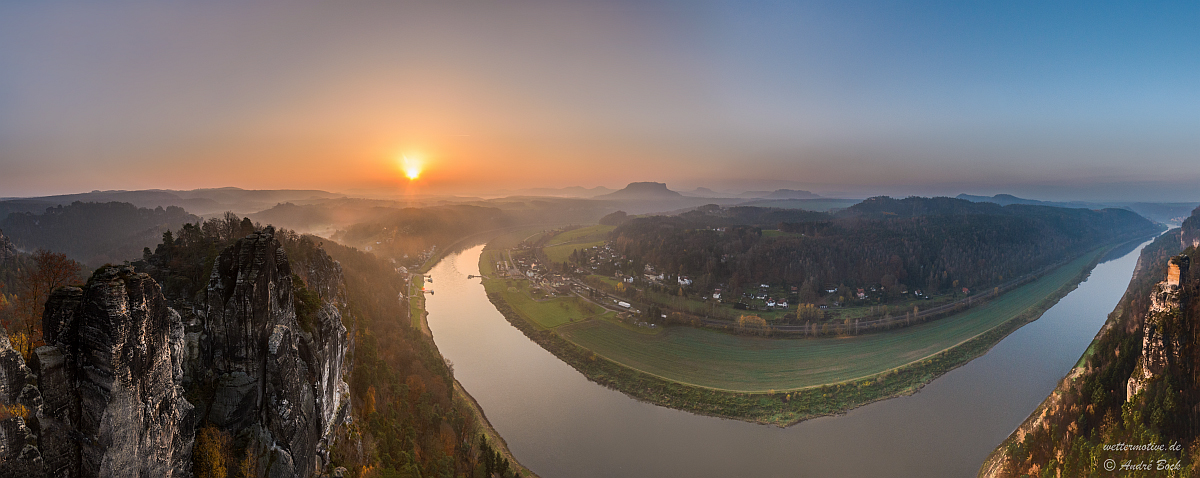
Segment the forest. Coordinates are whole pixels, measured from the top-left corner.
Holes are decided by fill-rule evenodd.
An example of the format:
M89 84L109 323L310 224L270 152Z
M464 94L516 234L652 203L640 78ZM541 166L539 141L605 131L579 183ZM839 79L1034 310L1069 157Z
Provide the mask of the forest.
M65 254L90 266L97 266L107 263L117 263L139 255L143 247L156 244L162 233L183 224L200 220L197 216L190 214L180 207L139 208L130 203L120 202L97 203L77 201L69 205L48 207L41 215L28 212L15 212L7 215L0 223L0 228L17 246L30 251L41 248Z
M1133 212L1120 209L1089 210L1020 205L1003 206L948 198L905 198L876 197L833 214L768 208L707 206L675 216L653 216L630 219L610 233L610 245L626 261L621 268L626 274L639 275L647 264L670 275L690 277L697 291L721 287L736 294L754 284L800 286L802 300L825 288L881 286L887 297L912 289L924 289L928 295L960 288L986 288L1070 258L1086 250L1120 239L1128 239L1156 232L1161 227Z

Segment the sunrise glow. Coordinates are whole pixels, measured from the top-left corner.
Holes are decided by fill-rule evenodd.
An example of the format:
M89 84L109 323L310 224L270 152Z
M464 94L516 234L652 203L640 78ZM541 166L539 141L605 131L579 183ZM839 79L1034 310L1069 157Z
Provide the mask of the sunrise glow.
M402 155L402 169L406 177L410 180L416 180L420 175L422 171L422 164L419 158L411 157L407 155Z

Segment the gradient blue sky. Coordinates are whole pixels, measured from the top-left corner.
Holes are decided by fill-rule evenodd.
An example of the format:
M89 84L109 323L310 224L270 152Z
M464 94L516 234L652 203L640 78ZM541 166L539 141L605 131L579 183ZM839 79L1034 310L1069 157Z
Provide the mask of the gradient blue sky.
M451 2L85 2L5 2L0 12L0 197L115 189L220 187L353 189L401 187L395 159L406 152L429 163L419 185L427 192L464 192L546 186L619 186L638 180L664 181L674 189L800 187L832 195L1009 193L1047 199L1200 200L1200 4L1127 2Z

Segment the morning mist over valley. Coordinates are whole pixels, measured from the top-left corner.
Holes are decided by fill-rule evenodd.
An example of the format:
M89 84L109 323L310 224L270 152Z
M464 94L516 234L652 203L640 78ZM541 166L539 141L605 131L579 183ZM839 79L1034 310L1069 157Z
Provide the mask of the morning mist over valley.
M0 3L0 476L65 477L954 477L1196 476L1200 474L1200 281L1192 263L1200 242L1200 29L1200 8L1186 4L1026 2L509 2Z

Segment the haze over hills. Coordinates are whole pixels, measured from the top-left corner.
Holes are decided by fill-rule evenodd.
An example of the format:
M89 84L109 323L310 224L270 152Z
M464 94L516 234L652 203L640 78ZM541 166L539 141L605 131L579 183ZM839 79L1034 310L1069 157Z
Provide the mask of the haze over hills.
M1145 202L1127 202L1045 201L1018 197L1010 194L998 194L990 197L964 194L960 194L955 198L976 202L985 202L994 203L1004 206L1012 204L1035 205L1072 208L1101 209L1111 207L1127 209L1135 212L1149 219L1165 224L1180 225L1200 203L1200 202L1153 203Z
M501 190L493 193L498 196L540 196L563 197L590 198L614 192L616 190L602 186L598 186L590 188L579 186L570 186L572 187L554 188L530 188L511 190Z
M338 198L344 195L318 190L249 190L231 187L187 190L111 190L105 191L95 190L87 193L21 198L10 198L0 199L0 219L13 212L41 213L48 207L66 205L76 202L123 202L147 208L178 206L191 213L204 216L230 211L244 213L261 211L282 202L295 202L318 201Z

